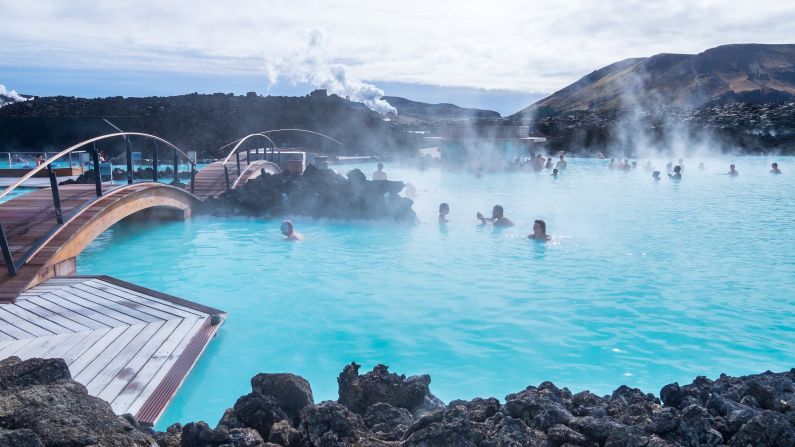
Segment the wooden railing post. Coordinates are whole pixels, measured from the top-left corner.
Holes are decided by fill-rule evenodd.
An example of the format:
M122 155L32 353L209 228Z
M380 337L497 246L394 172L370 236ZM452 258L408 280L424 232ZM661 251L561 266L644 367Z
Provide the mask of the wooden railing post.
M191 167L191 184L190 188L191 194L195 194L195 182L196 168L194 163Z
M96 196L101 198L102 194L102 182L100 170L99 152L94 143L92 152L93 166L94 171Z
M237 170L238 178L241 174L241 170L240 153L238 152L236 152L236 156Z
M3 258L8 270L9 274L13 276L17 274L16 266L13 261L12 254L1 223L0 224L0 249L2 250Z
M60 200L58 185L56 175L53 169L51 164L47 165L47 166L51 187L56 218L57 223L61 225L64 223L62 210Z
M227 191L231 189L229 176L228 169L226 165L224 165L224 172L225 176L226 188Z

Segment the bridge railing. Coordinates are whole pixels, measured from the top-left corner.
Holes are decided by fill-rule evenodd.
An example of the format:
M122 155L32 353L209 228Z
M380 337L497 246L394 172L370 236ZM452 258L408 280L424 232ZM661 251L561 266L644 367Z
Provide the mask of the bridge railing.
M234 141L220 148L220 150L233 145L233 147L223 161L226 189L233 189L245 171L241 166L240 154L245 150L246 156L246 164L249 166L252 160L251 155L251 148L247 145L243 145L248 141L252 141L258 138L264 139L271 144L270 148L266 146L263 150L263 160L273 162L278 165L277 160L281 160L281 151L278 146L268 135L276 133L288 132L309 133L324 138L342 146L343 143L331 137L321 133L304 129L290 128L284 129L275 129L254 133ZM236 160L237 179L233 184L230 180L228 164L233 155ZM256 148L255 155L259 155L259 148ZM268 157L268 149L270 149L270 159Z
M93 167L96 198L85 203L73 211L74 216L103 195L102 175L100 171L100 155L95 142L114 138L123 137L126 145L127 165L126 175L128 184L132 184L134 180L131 137L142 137L155 142L153 154L153 180L157 182L158 170L158 153L157 142L161 143L173 150L173 161L174 183L179 182L179 159L183 158L188 161L191 167L191 192L193 193L196 170L195 162L183 151L173 144L166 140L150 134L135 132L120 132L92 138L76 144L46 159L15 182L0 192L0 200L9 195L28 180L46 169L50 182L56 225L47 235L35 242L25 255L15 262L2 222L0 222L0 250L10 275L16 275L19 269L27 262L28 254L34 252L67 221L64 217L61 205L60 194L56 172L53 168L53 163L79 149L91 145L90 151Z

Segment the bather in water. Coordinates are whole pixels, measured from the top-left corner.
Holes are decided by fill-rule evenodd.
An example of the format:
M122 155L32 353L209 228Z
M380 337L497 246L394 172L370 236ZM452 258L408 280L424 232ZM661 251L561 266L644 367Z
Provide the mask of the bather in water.
M769 172L772 174L780 174L782 173L778 166L778 163L773 162L771 166L771 170Z
M660 171L655 171L652 173L652 177L654 181L660 181L661 179L660 175Z
M668 174L669 178L673 180L680 180L682 179L681 170L682 170L681 166L676 165L673 170L674 174Z
M477 215L477 219L481 221L483 225L490 223L495 227L508 227L513 226L513 222L511 220L504 216L504 208L500 205L495 205L493 209L491 218L485 218L482 213L478 212Z
M286 236L285 241L303 241L303 236L299 232L295 231L293 223L289 219L282 222L280 229L283 235Z
M449 205L446 203L441 203L439 206L439 210L438 223L441 224L445 224L449 222L447 218L448 213L449 214L450 210Z
M725 174L731 177L736 177L740 174L739 173L736 169L735 165L733 164L730 165L730 170Z
M527 236L530 239L540 241L548 241L552 239L552 237L546 233L546 224L544 220L539 219L534 221L533 229L533 233Z

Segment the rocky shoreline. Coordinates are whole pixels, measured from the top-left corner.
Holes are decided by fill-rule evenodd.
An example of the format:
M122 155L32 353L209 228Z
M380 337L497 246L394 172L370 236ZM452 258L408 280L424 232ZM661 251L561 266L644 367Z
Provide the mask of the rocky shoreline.
M196 212L216 216L245 216L270 218L284 216L306 216L314 218L387 220L412 223L418 221L412 207L413 201L399 195L406 184L399 181L377 181L367 180L365 174L356 168L343 177L330 169L320 169L310 164L301 175L285 172L273 175L265 173L232 190L227 191L216 198L210 198L202 203Z
M0 362L0 446L38 447L43 446L278 447L392 447L481 446L595 447L744 446L795 446L795 370L736 377L722 375L716 380L698 376L690 385L669 384L662 388L658 397L623 385L606 397L583 391L575 394L548 381L507 396L502 403L496 398L476 398L470 401L456 400L446 405L431 394L428 375L407 377L389 372L383 364L362 375L358 364L346 365L338 378L339 400L315 403L310 384L298 375L261 373L251 379L252 392L240 397L213 428L205 422L172 425L163 433L139 425L131 415L115 416L108 403L87 394L85 387L72 380L65 362L60 359L32 359L21 361L14 356Z

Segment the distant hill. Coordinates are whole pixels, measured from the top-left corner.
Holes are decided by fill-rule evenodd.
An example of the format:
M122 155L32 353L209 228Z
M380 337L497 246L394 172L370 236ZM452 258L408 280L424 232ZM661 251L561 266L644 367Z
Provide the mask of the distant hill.
M768 45L764 44L737 44L716 47L695 55L687 54L659 54L651 57L627 59L607 66L593 72L561 90L519 112L515 116L526 116L531 114L550 115L574 111L631 110L656 110L667 108L691 109L731 103L781 103L795 100L795 44Z
M383 99L398 110L398 117L408 117L429 120L464 119L482 119L499 118L502 116L498 112L494 111L470 108L463 108L453 104L446 103L432 104L414 101L405 98L392 96L384 96Z

